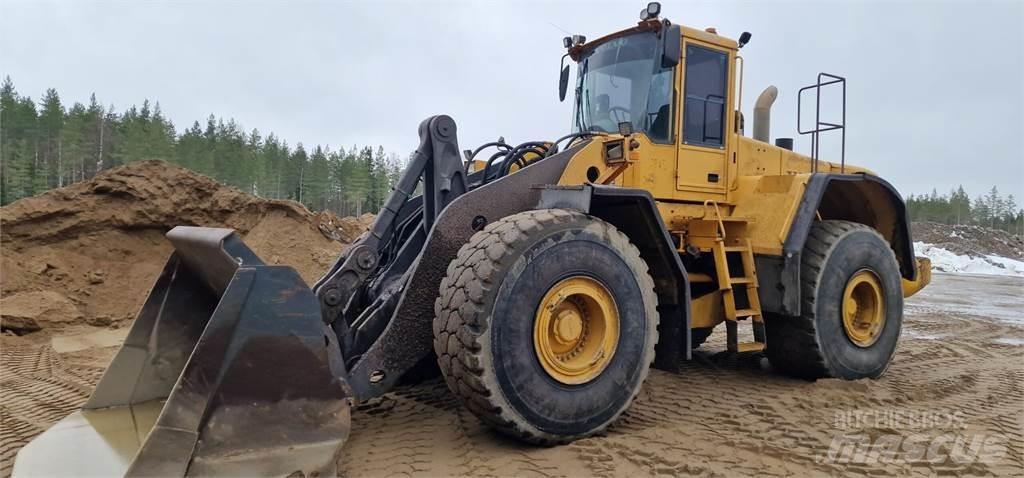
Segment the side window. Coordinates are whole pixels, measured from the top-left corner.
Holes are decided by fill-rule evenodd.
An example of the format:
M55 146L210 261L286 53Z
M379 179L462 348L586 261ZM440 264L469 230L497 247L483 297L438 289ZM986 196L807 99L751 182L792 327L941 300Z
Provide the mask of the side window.
M722 147L724 143L728 62L726 53L692 45L686 45L686 55L684 85L685 100L684 107L683 135L685 144L713 147Z

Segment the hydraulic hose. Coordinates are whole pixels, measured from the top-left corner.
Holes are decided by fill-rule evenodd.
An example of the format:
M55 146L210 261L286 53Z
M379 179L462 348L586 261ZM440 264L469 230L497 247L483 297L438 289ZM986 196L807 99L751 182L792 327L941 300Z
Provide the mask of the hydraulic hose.
M508 174L512 164L529 150L534 148L538 148L546 152L548 149L549 143L542 141L533 141L523 143L517 146L510 152L505 161L503 161L498 177L502 177ZM544 158L544 153L539 155Z
M490 156L485 165L481 185L485 184L491 180L503 177L509 173L512 165L517 164L521 167L559 152L559 144L568 139L570 145L572 139L593 136L607 136L607 133L595 131L583 131L569 134L561 137L554 142L538 141L533 141L522 143L514 147L502 141L489 142L476 148L470 155L472 161L482 150L494 146L498 147L499 151ZM491 178L491 170L499 158L503 158L498 166L497 173ZM526 161L525 154L535 153L539 157L533 161Z
M506 157L510 152L510 150L505 150L494 153L488 160L485 165L483 175L483 183L486 183L489 179L489 172L492 165L498 158L502 157Z
M555 152L549 153L552 154L558 151L558 146L562 141L588 136L607 136L607 133L600 132L594 131L582 131L584 132L579 132L568 134L556 140L553 144L551 150Z
M480 146L473 150L468 159L472 162L478 154L485 149L492 147L504 148L505 150L509 150L513 147L502 140L486 143Z

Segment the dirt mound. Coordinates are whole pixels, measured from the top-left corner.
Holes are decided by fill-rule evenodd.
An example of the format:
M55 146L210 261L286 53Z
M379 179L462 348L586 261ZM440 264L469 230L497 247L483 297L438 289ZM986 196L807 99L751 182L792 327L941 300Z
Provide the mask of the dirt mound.
M949 225L931 222L914 222L912 226L912 236L913 240L933 245L960 255L966 255L972 257L981 257L992 255L1019 260L1024 260L1024 238L1004 231L975 225Z
M46 324L73 322L82 319L82 313L64 296L54 291L39 290L22 292L0 298L0 317L2 317L4 327L14 330L33 331L42 329Z
M340 217L331 211L322 211L317 215L318 225L321 232L329 238L345 243L351 243L370 227L376 216L370 213L366 213L358 217Z
M20 330L31 331L33 323L43 328L52 320L66 321L70 317L99 325L122 322L133 318L172 249L163 234L176 225L227 227L238 231L250 247L268 263L293 265L308 283L314 282L353 237L364 231L372 217L348 218L312 213L300 204L290 201L261 199L221 184L203 175L160 161L141 161L103 172L91 180L13 203L0 209L2 253L3 322L6 329L21 323ZM47 292L49 301L62 304L62 314L30 306L35 293Z

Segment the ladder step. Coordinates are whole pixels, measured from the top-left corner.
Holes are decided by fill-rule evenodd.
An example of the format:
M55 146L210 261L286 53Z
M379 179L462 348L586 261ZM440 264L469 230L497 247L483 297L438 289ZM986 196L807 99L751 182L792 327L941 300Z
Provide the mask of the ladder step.
M756 280L752 277L731 277L728 281L732 284L754 284Z
M736 348L739 353L755 352L759 352L764 351L765 347L765 343L759 342L750 342L746 343L739 343Z
M736 317L761 317L761 311L754 309L737 309L736 312Z
M727 252L741 252L748 251L748 248L745 246L725 246L723 249Z

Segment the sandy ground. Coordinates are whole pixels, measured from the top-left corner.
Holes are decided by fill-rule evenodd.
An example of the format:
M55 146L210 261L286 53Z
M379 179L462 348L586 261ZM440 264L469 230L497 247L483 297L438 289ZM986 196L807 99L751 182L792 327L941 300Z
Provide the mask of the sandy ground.
M439 379L404 388L359 406L353 416L353 432L340 464L342 476L448 475L551 476L747 475L902 474L1021 475L1024 471L1024 279L936 274L933 285L907 302L903 337L893 365L883 379L848 383L829 379L812 383L781 377L764 368L758 357L728 358L719 353L725 346L718 331L679 375L654 370L634 406L606 434L559 447L541 448L522 445L489 431L472 414L458 406ZM77 325L16 337L0 336L0 477L9 474L16 451L35 435L83 403L126 330Z

